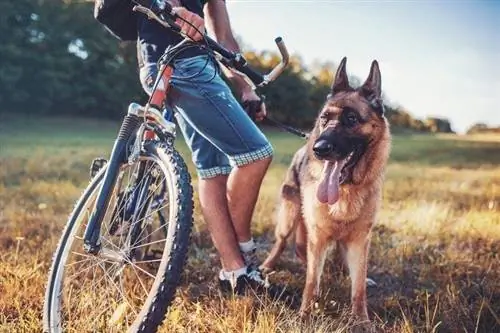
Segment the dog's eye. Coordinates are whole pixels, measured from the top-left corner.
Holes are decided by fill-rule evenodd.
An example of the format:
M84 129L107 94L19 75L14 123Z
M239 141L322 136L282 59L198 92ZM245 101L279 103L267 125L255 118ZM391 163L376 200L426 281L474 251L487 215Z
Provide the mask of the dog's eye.
M357 115L353 112L348 112L344 117L345 124L348 126L352 126L356 125L359 121Z
M325 126L327 124L328 120L328 115L324 113L325 114L321 114L319 118L320 118L320 122L321 126Z

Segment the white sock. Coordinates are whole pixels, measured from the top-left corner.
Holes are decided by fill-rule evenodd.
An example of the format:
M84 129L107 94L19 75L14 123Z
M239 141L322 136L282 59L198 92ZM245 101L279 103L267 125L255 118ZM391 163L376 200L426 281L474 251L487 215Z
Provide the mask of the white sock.
M256 247L256 245L252 237L249 241L245 242L240 242L239 245L241 251L245 253L254 250Z
M222 280L235 280L240 276L246 274L247 270L247 267L245 266L241 268L234 271L231 271L227 272L222 269L220 270L219 277Z

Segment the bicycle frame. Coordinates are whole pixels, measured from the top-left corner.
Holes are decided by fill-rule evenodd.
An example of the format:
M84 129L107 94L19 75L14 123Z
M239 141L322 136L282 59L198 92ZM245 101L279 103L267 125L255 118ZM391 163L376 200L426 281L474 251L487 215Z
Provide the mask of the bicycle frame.
M124 118L113 146L103 179L103 183L98 193L95 204L84 234L84 251L90 254L98 254L101 247L99 241L102 222L111 198L112 190L116 183L120 167L124 163L135 161L147 148L144 142L155 139L173 144L176 134L176 125L171 121L172 115L167 111L166 117L159 111L164 105L167 99L169 87L173 69L169 64L161 63L152 93L149 101L144 107L136 103L131 103ZM263 86L273 81L283 72L289 61L289 54L280 36L275 40L283 60L268 74L263 75L250 68L242 54L230 52L210 38L205 36L208 47L215 53L217 60L230 69L244 75L252 86ZM167 5L162 14L168 16L161 18L150 9L139 5L134 6L134 10L145 14L150 18L156 20L165 27L180 33L180 29L175 23L176 15L167 3ZM126 151L135 135L133 150L129 155ZM189 41L185 39L173 48Z

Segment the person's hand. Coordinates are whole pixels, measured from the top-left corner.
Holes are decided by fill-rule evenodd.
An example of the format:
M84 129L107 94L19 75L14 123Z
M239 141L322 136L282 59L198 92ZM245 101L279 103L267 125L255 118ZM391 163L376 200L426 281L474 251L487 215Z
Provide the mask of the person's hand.
M243 91L241 99L243 106L251 118L257 121L262 121L265 117L267 113L266 106L264 100L257 95L254 90Z
M204 19L198 15L190 11L183 7L173 7L173 12L180 17L176 19L176 23L180 26L182 33L194 41L198 41L202 39L205 31Z

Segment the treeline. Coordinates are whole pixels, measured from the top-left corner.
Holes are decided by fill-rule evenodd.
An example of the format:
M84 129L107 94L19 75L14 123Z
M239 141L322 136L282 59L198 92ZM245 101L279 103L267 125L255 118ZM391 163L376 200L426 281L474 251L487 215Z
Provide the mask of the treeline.
M282 76L272 85L263 89L270 98L269 106L276 118L299 127L310 127L317 113L330 89L331 82L337 69L336 65L330 62L313 64L310 68L304 66L300 58L292 57L291 64ZM449 120L444 118L431 117L421 120L414 117L402 107L385 104L386 116L395 131L406 129L411 131L437 133L437 132L448 133L454 132ZM267 72L279 62L279 55L274 52L264 51L257 53L252 51L245 53L246 58L254 66ZM352 86L359 86L365 78L350 76L349 81Z
M500 134L500 126L495 127L491 127L486 124L482 123L478 123L473 125L467 130L466 134L476 134L483 133Z
M386 104L386 114L391 124L396 130L401 129L405 129L419 132L436 133L454 133L454 131L449 120L444 118L428 117L423 120L413 117L411 114L400 107L392 107Z
M48 115L71 115L113 118L121 117L130 101L145 102L146 96L139 85L135 43L120 43L92 17L94 1L30 0L0 1L0 65L0 113ZM294 56L287 70L276 82L261 91L266 95L268 107L275 118L294 126L305 128L310 127L329 90L337 65L331 62L317 63L306 67L299 57ZM417 120L402 108L386 105L387 115L393 127L426 132L451 131L451 124L445 119L435 119ZM267 71L279 61L277 54L269 51L255 52L244 47L247 60L260 70ZM360 78L351 77L351 82L356 85L361 83Z

